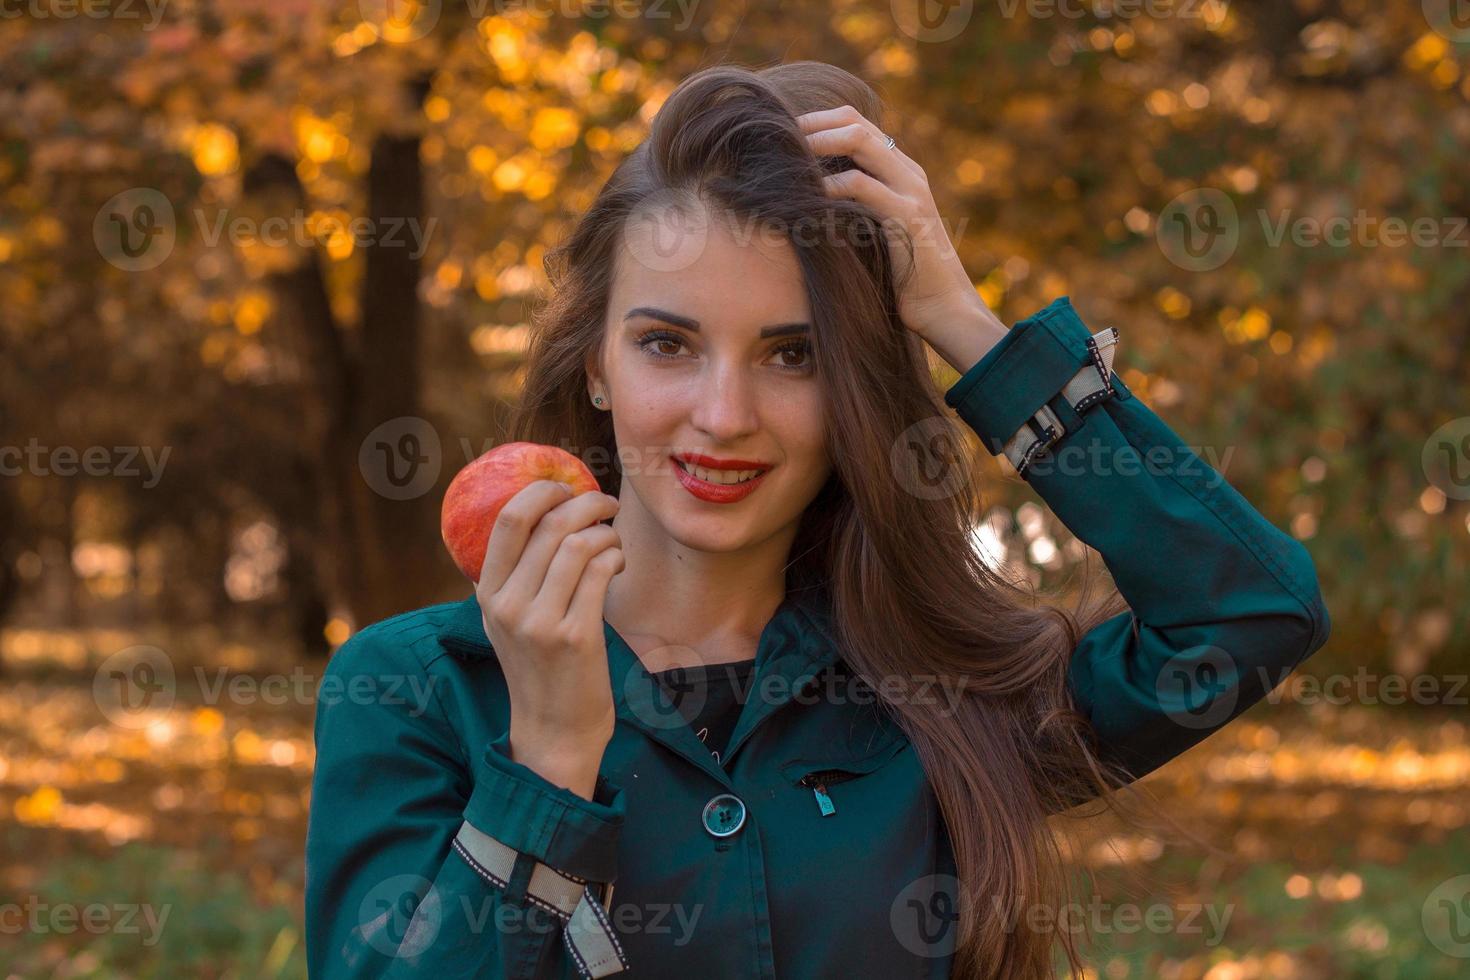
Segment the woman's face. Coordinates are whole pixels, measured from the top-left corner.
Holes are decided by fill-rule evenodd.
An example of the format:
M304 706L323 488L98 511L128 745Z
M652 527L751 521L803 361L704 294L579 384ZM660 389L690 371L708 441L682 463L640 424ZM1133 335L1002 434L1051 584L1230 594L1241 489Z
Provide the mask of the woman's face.
M783 530L790 530L830 475L823 424L823 398L811 352L810 309L795 253L789 242L757 233L738 236L729 219L700 218L701 227L681 237L681 248L668 251L666 215L657 222L630 221L617 258L609 302L601 373L593 366L592 390L609 398L623 479L623 511L632 504L682 545L703 552L731 552L758 544ZM752 485L712 488L693 475L684 477L673 456L698 453L718 460L760 464L764 471ZM715 482L743 475L733 469L707 476Z

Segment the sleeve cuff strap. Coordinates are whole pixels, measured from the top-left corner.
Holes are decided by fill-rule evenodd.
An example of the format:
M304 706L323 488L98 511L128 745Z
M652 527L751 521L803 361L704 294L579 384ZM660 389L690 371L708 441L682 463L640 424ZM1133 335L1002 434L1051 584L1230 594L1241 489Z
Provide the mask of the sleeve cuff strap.
M625 792L599 773L592 801L550 782L530 768L509 758L508 731L489 743L476 770L476 784L465 812L465 819L477 830L569 876L597 882L613 882L617 874L616 850L626 811Z
M1090 361L1088 341L1091 335L1065 295L1013 326L1004 338L970 369L945 393L945 400L977 433L986 447L993 455Z
M562 938L577 967L577 975L582 978L599 978L628 970L629 963L607 915L613 887L609 884L600 898L585 880L572 878L541 863L536 863L525 890L526 899L563 921ZM478 830L466 819L452 844L471 868L498 888L508 888L519 856L515 850Z

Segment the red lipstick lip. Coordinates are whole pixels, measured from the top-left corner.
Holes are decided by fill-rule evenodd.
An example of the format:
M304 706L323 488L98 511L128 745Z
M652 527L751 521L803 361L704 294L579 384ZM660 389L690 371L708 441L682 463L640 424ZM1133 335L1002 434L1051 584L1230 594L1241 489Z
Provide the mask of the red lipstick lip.
M672 468L677 479L686 490L697 499L714 504L733 504L750 495L764 480L765 470L739 484L721 484L702 480L679 465Z
M672 458L703 467L714 469L739 470L758 470L763 472L771 468L771 464L761 462L738 459L724 459L712 457L697 453L674 453Z

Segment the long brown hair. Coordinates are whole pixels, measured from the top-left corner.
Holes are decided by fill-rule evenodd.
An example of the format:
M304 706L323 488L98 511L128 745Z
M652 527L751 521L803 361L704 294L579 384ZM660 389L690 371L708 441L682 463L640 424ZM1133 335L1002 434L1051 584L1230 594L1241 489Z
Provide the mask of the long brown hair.
M914 744L949 830L962 889L953 976L1035 980L1053 975L1054 940L1049 932L1023 927L1029 908L1060 909L1072 893L1071 873L1047 818L1085 799L1109 800L1126 777L1099 761L1088 721L1073 709L1065 687L1068 658L1086 630L1126 607L1114 589L1098 597L1085 585L1073 610L1038 603L1035 595L993 570L974 547L972 534L981 503L973 479L977 447L946 409L930 375L924 343L897 318L895 268L875 214L857 202L827 196L820 178L854 165L848 157L820 158L812 153L793 116L848 104L881 126L881 102L869 85L840 67L802 60L755 69L721 63L688 76L659 108L647 139L619 164L568 238L546 256L553 293L535 317L522 397L509 438L565 446L589 461L605 492L617 496L621 482L611 419L589 403L585 365L601 349L614 263L625 222L650 200L690 193L715 213L788 230L817 222L838 234L794 245L811 301L813 355L826 395L826 427L834 473L803 515L787 569L787 589L826 589L845 659L874 688L918 675L937 676L964 693L956 712L944 716L901 695L884 702ZM1073 936L1059 930L1073 977L1083 970ZM965 474L934 494L935 474Z

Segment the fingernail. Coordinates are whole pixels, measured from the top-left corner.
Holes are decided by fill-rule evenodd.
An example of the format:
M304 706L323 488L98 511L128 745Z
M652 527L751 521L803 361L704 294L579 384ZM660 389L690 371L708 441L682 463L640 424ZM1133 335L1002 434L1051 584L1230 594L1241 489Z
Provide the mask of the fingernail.
M567 482L558 481L559 485L563 488L569 493L573 493L573 489L570 484L566 483Z

